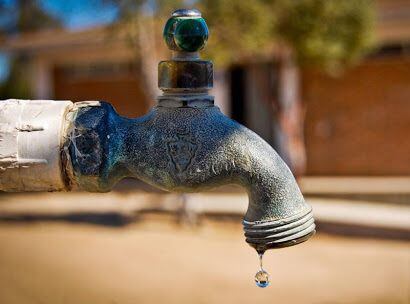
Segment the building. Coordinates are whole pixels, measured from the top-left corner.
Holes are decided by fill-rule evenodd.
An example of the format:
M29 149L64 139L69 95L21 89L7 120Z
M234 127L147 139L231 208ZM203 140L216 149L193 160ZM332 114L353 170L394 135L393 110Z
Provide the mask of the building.
M286 157L294 152L293 161L303 163L303 155L306 155L305 175L328 176L391 176L410 175L410 2L403 0L378 0L377 5L377 19L376 30L377 46L376 51L356 66L335 77L329 76L317 71L306 69L295 72L295 67L283 60L237 68L232 71L231 75L236 103L232 103L232 114L271 143L282 155L288 163L292 164L292 160ZM287 110L292 100L302 99L303 109ZM286 132L290 133L287 140L290 151L282 151L287 145L280 142ZM279 120L272 115L282 106L286 111ZM305 147L292 138L303 137L298 132L304 132ZM298 129L298 121L304 117L305 122L303 131Z
M391 175L410 175L410 3L405 0L379 0L377 4L378 14L377 27L378 51L353 68L336 78L311 70L299 70L279 57L272 62L235 67L227 73L216 74L216 98L225 113L245 124L271 143L294 169L293 162L304 164L306 154L306 175ZM12 53L24 54L30 61L29 78L32 82L34 97L38 99L105 100L112 103L120 114L132 117L144 114L152 103L145 91L144 80L138 71L139 61L124 35L118 35L105 28L96 28L77 32L53 31L26 34L4 41L0 48ZM304 107L284 113L285 121L275 121L273 100L301 99ZM304 132L295 127L303 117L305 112L304 147L302 142L283 137L283 128L289 132Z
M377 27L378 51L340 77L334 78L312 71L302 71L302 95L306 105L306 125L305 130L307 154L307 174L315 175L410 175L410 1L400 0L378 1L378 23Z

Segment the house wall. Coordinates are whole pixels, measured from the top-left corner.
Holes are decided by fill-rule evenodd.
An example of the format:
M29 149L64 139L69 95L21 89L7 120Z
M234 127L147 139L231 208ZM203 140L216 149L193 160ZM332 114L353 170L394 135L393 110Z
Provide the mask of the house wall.
M118 113L127 117L136 117L145 114L148 109L147 99L140 81L135 71L129 63L117 64L104 63L99 65L87 65L71 66L67 67L63 66L58 66L54 68L53 82L55 99L66 99L74 101L91 100L97 100L110 102L115 108Z
M399 56L369 59L359 66L349 70L339 77L332 77L310 70L302 71L302 93L306 108L305 134L307 154L307 175L410 175L410 57L403 56Z

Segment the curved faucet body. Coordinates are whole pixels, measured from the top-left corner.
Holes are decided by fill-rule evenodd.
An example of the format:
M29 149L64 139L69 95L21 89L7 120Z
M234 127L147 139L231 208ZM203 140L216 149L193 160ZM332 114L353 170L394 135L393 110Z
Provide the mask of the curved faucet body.
M291 172L272 147L252 131L223 115L217 107L196 99L197 103L193 106L182 104L162 107L161 102L146 115L136 119L127 119L117 115L111 105L104 103L96 107L83 107L78 110L70 131L67 144L74 174L71 182L88 191L108 192L116 182L125 177L134 177L154 186L168 191L185 192L198 192L226 184L236 184L245 188L249 195L249 207L244 219L244 226L248 242L261 251L271 248L287 246L304 240L314 233L314 225L310 206L306 204Z

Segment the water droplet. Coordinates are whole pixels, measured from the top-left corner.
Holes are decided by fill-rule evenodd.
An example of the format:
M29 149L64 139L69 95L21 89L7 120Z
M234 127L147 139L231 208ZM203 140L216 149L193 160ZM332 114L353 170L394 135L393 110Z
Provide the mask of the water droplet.
M262 269L256 273L255 276L255 282L258 287L264 288L268 286L269 286L270 282L269 281L269 274L264 270Z
M269 281L269 275L263 268L263 256L264 252L259 252L260 268L260 269L255 275L255 282L258 287L264 288L268 286L269 286L270 282Z

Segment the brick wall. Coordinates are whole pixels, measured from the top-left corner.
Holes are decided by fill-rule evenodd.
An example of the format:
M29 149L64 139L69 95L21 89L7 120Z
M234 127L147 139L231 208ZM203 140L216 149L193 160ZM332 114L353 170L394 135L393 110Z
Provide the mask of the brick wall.
M146 97L136 72L131 69L130 71L103 71L103 73L93 73L97 75L89 75L80 69L79 71L60 67L54 69L54 98L58 100L62 100L66 99L74 101L91 100L107 101L111 103L119 114L130 118L140 116L146 113L148 109Z
M302 86L303 100L306 106L306 119L305 136L307 148L307 175L410 175L410 57L390 57L369 59L361 65L347 71L339 77L330 77L316 71L306 70L302 72Z

